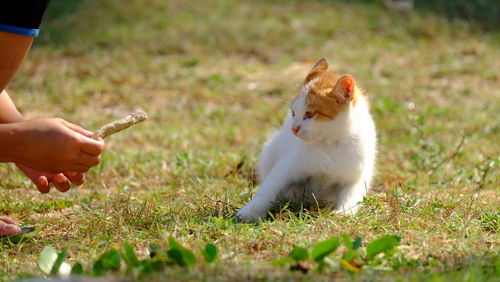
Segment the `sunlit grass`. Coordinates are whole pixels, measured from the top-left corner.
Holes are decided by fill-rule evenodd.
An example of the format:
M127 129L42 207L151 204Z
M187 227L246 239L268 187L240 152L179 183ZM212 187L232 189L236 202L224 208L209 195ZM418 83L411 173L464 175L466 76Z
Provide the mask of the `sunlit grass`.
M41 230L36 239L16 246L0 245L0 277L11 279L27 273L41 275L36 266L37 257L45 244L68 250L70 259L88 264L107 248L118 247L128 240L143 258L150 243L165 247L170 235L192 249L214 241L221 253L216 269L195 268L188 272L167 272L164 277L182 277L192 279L212 272L228 279L239 277L260 278L295 277L283 269L271 267L270 262L285 255L296 245L310 247L314 242L344 233L370 241L382 235L399 235L402 239L399 251L409 262L390 273L376 273L381 277L412 276L421 271L436 273L459 271L449 277L461 277L470 267L491 268L498 261L499 171L500 51L497 33L483 34L462 24L453 24L431 15L394 13L380 8L327 1L149 1L147 6L141 1L89 1L74 11L51 19L45 24L41 36L9 88L10 94L28 117L59 116L92 129L135 110L145 110L151 120L111 138L101 164L87 175L87 184L64 194L56 192L41 196L12 166L2 165L0 169L1 187L0 212ZM316 59L327 56L337 72L353 74L369 95L379 134L378 171L374 185L377 191L369 194L361 211L354 217L331 216L328 211L303 211L298 217L285 211L259 226L233 223L232 216L251 196L254 189L253 171L261 145L281 122L288 101L293 98L305 75Z

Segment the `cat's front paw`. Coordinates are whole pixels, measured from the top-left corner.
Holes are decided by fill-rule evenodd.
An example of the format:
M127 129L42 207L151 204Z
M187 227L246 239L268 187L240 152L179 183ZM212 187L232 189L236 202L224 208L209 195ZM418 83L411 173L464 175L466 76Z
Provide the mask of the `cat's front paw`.
M259 221L259 219L265 219L270 208L265 205L258 205L260 204L253 202L255 201L251 201L238 211L236 215L237 220L244 222L253 222L255 223Z

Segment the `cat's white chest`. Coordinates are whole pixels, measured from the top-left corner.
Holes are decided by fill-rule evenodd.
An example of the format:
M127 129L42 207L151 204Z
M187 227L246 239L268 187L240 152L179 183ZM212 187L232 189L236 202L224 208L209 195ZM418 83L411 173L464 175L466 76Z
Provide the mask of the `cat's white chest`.
M322 175L322 182L327 182L324 184L343 183L347 183L354 179L358 178L361 172L361 155L360 150L356 145L355 141L344 142L334 141L330 144L325 146L317 147L313 145L304 143L297 149L300 151L297 155L296 164L300 177L307 176Z

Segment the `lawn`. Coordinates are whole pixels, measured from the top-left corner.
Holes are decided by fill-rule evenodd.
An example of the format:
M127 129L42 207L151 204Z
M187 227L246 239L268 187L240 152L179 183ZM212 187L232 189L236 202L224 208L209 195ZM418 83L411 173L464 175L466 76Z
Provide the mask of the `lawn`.
M45 276L36 266L41 251L47 244L68 252L67 263L81 262L86 269L106 250L120 249L127 240L141 259L147 258L150 244L168 249L170 236L194 252L208 243L215 243L220 253L214 263L199 263L190 267L169 267L148 278L193 280L278 279L326 280L333 278L408 280L439 279L500 280L500 35L496 30L485 32L462 21L449 21L429 11L395 12L376 5L339 1L210 1L153 0L147 1L90 0L69 2L69 7L55 0L37 41L8 90L22 112L29 118L58 116L92 129L137 110L147 111L151 120L110 138L100 165L87 173L87 183L64 194L55 191L43 196L11 165L0 164L0 212L40 231L34 239L18 244L0 243L0 281L33 275ZM262 144L281 123L289 102L296 94L311 65L320 57L328 57L335 72L352 74L368 94L378 130L379 148L376 179L357 216L342 216L313 208L290 207L276 211L274 218L257 225L234 223L234 213L248 201L256 187L254 169ZM321 271L312 271L313 263L306 262L307 274L272 265L271 261L285 257L295 246L310 248L317 242L344 234L362 238L362 245L384 235L398 235L402 240L393 255L379 256L356 273L334 263ZM125 275L123 271L109 275Z

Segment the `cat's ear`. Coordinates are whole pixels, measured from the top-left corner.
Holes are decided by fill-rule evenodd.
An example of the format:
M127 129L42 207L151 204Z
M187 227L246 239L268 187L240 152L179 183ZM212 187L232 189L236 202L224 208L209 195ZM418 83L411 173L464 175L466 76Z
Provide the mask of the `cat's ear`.
M321 73L327 71L327 70L329 66L328 60L325 58L321 58L313 67L307 76L305 80L305 84L306 84L317 76Z
M332 97L336 99L339 104L343 104L347 102L351 101L355 99L355 87L355 81L353 76L348 74L344 75L342 75L337 82L332 92L331 91Z

